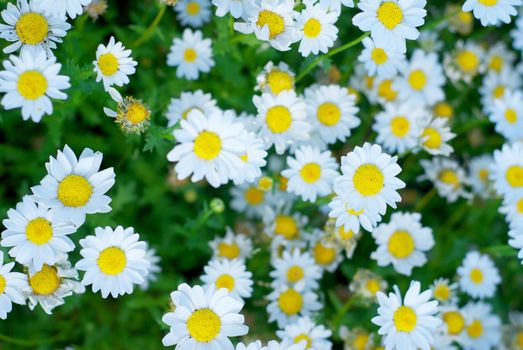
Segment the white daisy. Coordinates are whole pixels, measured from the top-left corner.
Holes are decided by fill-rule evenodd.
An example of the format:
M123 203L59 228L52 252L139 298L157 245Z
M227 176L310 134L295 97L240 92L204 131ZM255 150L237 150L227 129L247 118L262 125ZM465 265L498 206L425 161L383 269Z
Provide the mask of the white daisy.
M439 278L434 281L430 287L433 293L434 299L438 301L442 305L456 305L458 300L458 293L457 289L458 287L457 283L452 283L449 279L445 278Z
M244 260L250 257L253 249L252 240L245 235L240 233L236 234L227 226L225 237L217 237L210 241L209 245L212 250L213 255L213 259L225 259L232 260L237 259Z
M419 122L422 129L420 137L420 142L423 149L432 155L448 156L453 152L453 148L447 143L456 136L451 130L448 124L448 118L431 118L428 116Z
M303 229L307 223L307 217L297 212L292 212L289 205L285 205L282 207L280 203L276 203L275 208L268 208L268 209L263 217L264 231L269 237L273 238L280 237L282 238L290 243L303 244Z
M477 252L468 252L463 261L461 266L456 270L459 277L459 285L461 290L474 298L488 298L494 296L496 291L497 285L501 282L501 278L499 272L491 258L487 255L481 254Z
M39 304L47 314L52 314L52 309L65 303L64 298L76 294L81 294L85 292L85 288L78 280L78 272L67 259L67 255L61 254L58 258L56 264L51 266L46 264L41 267L29 272L28 281L29 286L28 303L29 308L32 310Z
M182 119L186 119L188 114L193 110L199 110L205 115L209 115L219 110L216 104L216 101L210 93L205 93L201 90L197 90L194 92L182 92L179 98L171 98L166 115L168 122L168 127L170 127Z
M308 316L321 308L321 304L317 300L317 296L314 292L301 290L297 287L291 287L283 285L276 289L267 296L269 303L267 307L267 311L269 315L269 322L273 322L276 321L279 327L285 327L285 326L296 322L301 316Z
M340 141L344 142L351 134L351 130L359 126L361 122L356 115L359 110L356 106L354 95L349 94L346 88L336 85L320 85L307 88L304 92L305 101L307 106L307 115L313 131L317 134L325 144L331 144Z
M383 292L387 289L387 284L386 280L379 275L369 270L365 269L359 268L356 272L352 280L349 285L349 290L357 296L367 301L376 302L376 294L379 292Z
M11 53L16 51L21 48L23 52L27 48L42 48L49 56L53 55L50 49L56 49L56 44L62 42L62 38L66 36L66 31L72 27L66 22L65 17L58 17L47 12L41 5L41 1L29 0L17 0L16 5L8 3L7 8L0 13L6 24L0 24L0 37L8 41L13 43L3 49L3 53Z
M274 270L270 272L270 275L273 280L271 284L273 288L277 288L278 286L285 285L292 287L296 285L296 288L304 290L312 290L317 288L319 279L322 277L322 271L308 252L302 252L298 249L294 249L292 250L284 250L280 257L277 257L270 262L274 269Z
M482 109L484 113L489 114L495 109L495 102L502 99L508 91L518 89L521 85L521 78L511 69L505 69L499 73L497 72L489 72L482 81L482 85L479 89L481 96Z
M493 182L493 185L495 189L500 195L523 194L523 143L517 142L511 145L507 144L504 144L501 150L496 150L494 153L494 162L491 167L490 178Z
M367 96L367 97L372 104L378 103L384 105L391 103L400 103L399 94L396 81L401 77L397 76L391 79L385 79L378 76L375 81L371 90Z
M114 230L109 227L96 227L94 236L90 235L80 240L82 259L76 263L76 269L85 271L82 282L84 286L92 285L93 292L101 291L102 297L106 298L110 293L113 298L133 292L133 285L144 283L150 263L145 259L147 244L139 239L139 234L134 232L133 228L124 228L118 225Z
M41 0L38 5L47 12L60 18L64 18L67 14L71 19L75 19L77 16L82 14L84 10L83 7L87 6L93 1L91 0Z
M145 131L150 126L151 110L143 101L127 96L123 99L118 92L116 96L110 91L117 91L113 88L109 88L109 92L117 104L116 110L112 110L108 108L103 109L105 114L109 117L115 119L115 123L119 124L121 130L125 133L132 133L139 134Z
M141 284L139 286L141 290L148 290L150 283L154 282L158 279L158 275L162 270L159 264L160 262L160 258L157 254L155 249L150 247L147 243L146 254L144 257L144 259L149 262L148 273L145 277L144 282Z
M306 238L309 244L309 251L315 262L322 269L329 272L333 272L337 269L343 258L340 246L328 241L325 232L319 229L314 229L311 234L307 234Z
M208 0L180 0L175 3L174 10L177 14L177 18L182 26L190 26L194 28L198 28L202 26L206 23L210 22L211 16L211 2Z
M466 327L463 339L463 350L485 350L496 349L500 345L501 337L501 321L499 317L493 313L490 305L480 302L469 303L462 308L465 319Z
M383 292L378 292L377 296L379 304L378 315L372 319L372 322L380 327L378 334L384 336L385 349L417 350L415 349L429 350L433 341L432 333L437 329L441 322L435 315L438 309L438 302L434 300L430 300L433 293L429 290L420 293L421 286L419 282L413 281L410 285L403 300L397 285L394 289L395 291L387 296Z
M366 329L357 326L349 329L346 325L342 325L339 329L339 336L343 342L345 350L365 350L370 349L381 350L384 348L376 344L375 338L375 334L369 333Z
M420 164L424 170L424 175L418 178L421 180L426 179L431 181L441 197L445 198L451 203L456 201L459 197L468 198L472 197L465 187L470 183L464 169L454 160L446 158L435 157L429 160L421 160Z
M188 350L196 348L207 350L215 349L234 350L234 347L229 338L247 334L248 328L244 323L244 318L240 313L244 303L231 297L225 288L217 289L212 285L208 287L195 286L191 287L185 283L178 286L178 290L171 293L171 300L175 307L174 312L168 312L162 317L162 321L170 327L170 331L162 340L163 346L175 346L180 350Z
M286 325L282 330L278 330L276 334L281 340L286 340L290 343L298 344L304 340L306 341L306 349L323 350L330 350L332 347L332 343L328 338L332 335L331 331L327 329L322 325L317 325L307 316L298 319L292 324Z
M494 107L489 117L489 118L495 125L495 130L509 141L523 141L523 93L520 91L507 91L502 98L499 99L494 102Z
M362 11L354 16L352 22L363 31L370 31L376 45L393 49L402 53L406 52L406 39L415 40L419 37L419 31L415 28L425 24L424 18L427 13L424 8L426 5L426 0L362 0L357 4L358 8Z
M426 254L435 244L431 228L421 226L421 215L418 213L404 213L396 212L392 214L389 223L383 223L377 226L372 233L378 247L371 255L372 259L376 260L379 266L386 266L392 264L395 270L399 273L410 276L413 267L422 267L427 261Z
M449 54L445 55L443 65L446 71L446 75L454 82L461 80L470 83L475 76L484 71L484 61L485 53L482 47L472 41L465 42L459 41L455 44L455 49Z
M465 317L462 310L457 307L457 305L451 305L448 304L444 305L440 305L440 311L439 316L443 322L441 327L448 338L457 343L460 344L462 343L465 331L466 326L465 321Z
M493 25L497 25L501 23L510 23L511 19L510 17L517 15L516 7L522 4L522 0L466 0L461 9L466 12L473 12L474 17L480 20L483 26Z
M506 44L502 41L498 41L488 48L485 60L486 67L489 72L493 72L499 74L504 71L511 71L516 60L516 56L514 52L508 48Z
M250 298L252 294L252 273L246 270L246 266L242 260L234 260L220 259L218 260L211 260L204 268L205 273L201 278L205 288L213 284L215 285L216 289L224 288L228 290L229 294L233 297L241 300Z
M1 245L5 247L12 247L9 251L9 255L13 257L18 263L29 266L37 270L41 269L44 263L48 265L54 265L61 254L71 252L75 247L68 235L77 231L72 223L68 222L66 218L56 215L56 211L37 204L29 196L25 196L22 201L16 205L16 209L10 209L7 213L9 219L4 219L2 223L7 229L2 232L2 236Z
M475 194L481 197L486 198L492 194L491 185L489 181L490 168L493 162L493 157L489 154L485 154L472 158L469 164L469 172L468 177L471 184L472 189Z
M46 57L45 51L38 49L32 50L24 50L19 57L11 56L3 62L4 70L0 72L0 92L5 94L0 102L6 110L21 108L22 116L24 120L30 119L38 123L45 114L51 115L53 112L53 106L51 99L66 100L68 95L60 91L70 88L69 77L58 74L61 68L61 64L57 63L55 57Z
M231 208L240 213L253 218L261 218L264 213L270 197L271 197L271 193L260 190L256 184L245 183L238 186L233 186L230 191L232 196L232 199L230 203Z
M15 264L15 262L4 264L4 255L2 251L0 251L0 319L6 320L7 314L12 311L12 303L24 305L26 301L26 295L28 288L27 276L21 273L11 271Z
M263 71L258 74L256 79L257 83L255 90L259 90L263 92L270 93L277 95L281 92L294 89L294 80L295 74L285 62L281 62L276 65L270 60L264 67Z
M306 7L296 16L296 27L299 33L300 44L298 50L301 54L305 57L311 54L318 55L320 52L327 53L329 48L333 46L334 42L337 38L338 30L334 23L338 20L339 13L333 12L329 12L319 3L314 4L310 1L305 2Z
M184 77L189 80L194 80L198 79L200 72L204 73L208 73L215 64L212 54L212 44L211 39L204 39L201 31L193 31L189 29L185 29L183 33L182 39L178 38L174 38L170 51L167 57L167 65L177 67L176 73L177 77Z
M48 173L38 185L31 188L34 201L56 210L56 215L67 218L77 226L82 225L85 221L86 214L105 213L111 211L110 203L112 198L104 194L115 184L115 175L112 167L99 171L103 156L102 152L94 152L86 147L78 159L70 147L66 145L63 151L58 150L57 157L51 157L45 165Z
M259 136L263 139L268 147L274 144L276 153L283 154L288 145L297 141L309 139L309 134L311 127L306 118L306 104L300 99L293 90L288 91L283 91L276 96L268 93L264 93L260 96L253 96L253 100L258 112L256 123L260 128Z
M358 60L364 64L369 75L373 76L377 76L385 79L394 77L397 73L402 71L405 69L406 61L405 54L386 47L377 46L372 38L366 38L362 41L364 48L358 58Z
M261 169L267 164L266 157L267 157L266 144L261 138L259 138L255 132L244 130L240 138L247 146L247 148L244 154L240 156L243 163L242 169L237 173L233 180L236 185L246 182L252 183L261 177L262 173Z
M502 205L498 211L506 216L506 220L510 225L510 227L518 227L523 228L523 194L511 194L504 197Z
M367 231L371 232L381 219L381 215L373 208L366 208L362 200L355 200L352 196L342 193L333 197L329 204L331 210L329 213L329 217L336 219L335 227L343 227L345 231L360 232L360 226Z

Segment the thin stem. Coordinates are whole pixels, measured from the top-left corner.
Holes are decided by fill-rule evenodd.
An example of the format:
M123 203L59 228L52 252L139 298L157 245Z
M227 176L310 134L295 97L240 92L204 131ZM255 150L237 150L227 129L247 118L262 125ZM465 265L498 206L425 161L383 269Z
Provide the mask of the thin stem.
M332 323L336 330L339 328L341 321L343 317L353 305L355 301L355 297L351 296L349 298L338 311L336 315L334 316L333 321Z
M149 26L137 40L133 43L133 47L137 48L138 47L144 42L149 39L153 32L160 22L166 10L167 5L163 4L162 4L159 11Z
M0 340L7 343L14 344L19 346L28 347L33 347L40 344L47 343L52 343L62 337L63 336L59 335L55 337L45 339L31 340L27 340L19 339L7 336L7 335L0 334Z
M416 205L414 208L415 213L416 212L419 212L423 210L426 206L432 199L436 194L437 192L435 188L433 186L429 191L425 193L425 194L421 199Z
M335 55L347 49L356 45L362 41L362 40L370 35L370 32L366 32L356 39L328 52L326 55L319 56L304 69L296 78L296 82L298 82L302 79L317 65L324 59Z

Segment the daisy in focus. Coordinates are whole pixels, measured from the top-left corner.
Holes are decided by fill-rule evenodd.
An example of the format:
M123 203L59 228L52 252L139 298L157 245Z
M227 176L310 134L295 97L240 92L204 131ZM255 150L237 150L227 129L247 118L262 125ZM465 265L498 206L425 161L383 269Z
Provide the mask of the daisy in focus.
M204 39L201 31L193 31L189 29L185 29L182 38L174 38L170 51L167 57L167 65L170 66L177 67L176 73L177 77L183 77L189 80L195 80L199 78L200 73L208 73L215 64L212 54L212 43L210 39Z
M270 93L277 95L283 91L294 90L294 86L295 74L285 62L281 62L276 65L270 60L264 67L263 71L258 74L256 79L257 83L255 90L259 90L263 92Z
M318 55L320 52L327 53L329 48L333 46L334 42L337 38L338 28L334 25L337 20L339 13L333 12L327 12L319 3L314 4L310 1L305 2L306 7L299 14L296 19L296 26L300 36L300 43L298 51L305 57L311 54Z
M499 272L491 258L487 255L481 254L477 252L468 252L464 259L461 266L456 270L459 277L459 283L460 289L472 297L482 299L494 296L498 284L502 281Z

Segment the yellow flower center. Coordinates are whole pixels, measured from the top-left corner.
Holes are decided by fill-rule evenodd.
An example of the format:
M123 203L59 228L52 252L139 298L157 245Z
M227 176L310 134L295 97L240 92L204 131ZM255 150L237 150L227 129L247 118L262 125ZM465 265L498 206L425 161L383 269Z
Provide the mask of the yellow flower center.
M481 321L479 320L474 320L466 329L468 335L472 338L480 338L483 333L483 326Z
M281 191L285 191L287 190L288 180L286 177L282 176L280 176L279 183L279 190Z
M397 116L393 118L392 118L390 123L391 131L396 137L401 138L405 137L408 133L410 129L410 123L408 119L404 116Z
M378 95L385 100L390 102L395 100L398 94L398 92L392 88L392 80L388 79L384 80L379 84L378 89Z
M505 88L503 85L499 85L495 87L492 92L492 96L496 99L499 99L503 97L505 92Z
M29 278L29 284L31 287L34 294L46 296L52 294L59 288L61 281L56 269L45 264L44 264L41 270Z
M372 295L376 295L379 290L380 292L380 284L378 280L374 278L371 278L366 282L365 287L369 293L370 292Z
M411 72L408 78L408 81L413 90L420 91L426 86L427 82L427 77L425 73L420 69Z
M505 112L504 116L507 122L511 124L513 124L517 122L517 114L515 110L513 109L507 109Z
M244 196L245 199L248 204L252 206L255 206L263 202L264 198L264 192L255 187L250 187L245 191Z
M304 275L304 271L300 266L294 265L295 266L291 266L287 271L287 278L289 282L295 283L303 279Z
M222 147L222 143L220 137L215 132L207 131L203 131L195 138L194 145L194 152L200 159L207 160L211 160L215 158L220 154Z
M468 50L464 50L457 55L457 63L461 70L466 73L470 74L475 73L478 68L479 64L479 59L476 54L472 51Z
M434 290L434 296L437 300L442 301L446 301L449 299L451 291L448 285L443 283L439 283Z
M312 340L311 339L308 335L304 334L297 335L299 336L294 337L294 343L296 344L304 340L306 341L306 345L305 349L307 349L311 348L312 344Z
M371 52L371 58L374 62L375 64L379 65L383 64L388 60L388 56L383 48L374 48Z
M304 24L304 26L303 31L305 36L309 38L315 38L320 34L321 30L321 24L317 19L311 18Z
M483 5L488 7L496 5L498 2L498 0L478 0L479 3Z
M508 168L506 172L506 179L510 186L515 187L522 187L523 185L523 167L522 167L518 165L513 165Z
M274 182L274 181L271 177L267 176L264 176L260 178L258 182L258 189L262 191L266 192L272 189Z
M188 49L185 49L183 57L186 62L190 63L194 62L197 58L197 53L194 49L190 48L186 48Z
M118 275L123 271L126 266L127 261L126 256L123 250L117 247L108 247L101 251L97 260L97 263L102 273L109 275Z
M393 320L396 327L397 331L409 333L415 329L417 322L417 318L416 314L413 309L407 306L401 306L393 313Z
M272 93L276 95L283 91L287 90L291 90L293 88L294 80L293 76L286 72L277 69L273 69L272 71L268 73L267 77L267 81L270 89Z
M20 40L23 44L32 45L36 45L42 43L47 37L49 30L49 25L46 18L41 14L32 12L28 12L20 16L15 26L16 33Z
M196 2L189 2L186 7L186 10L189 15L193 16L197 15L200 11L200 5Z
M341 111L335 103L327 102L320 105L317 110L317 117L320 123L327 126L332 126L336 125L339 121L341 117Z
M380 6L377 11L377 17L380 22L388 29L392 30L399 24L403 21L403 15L402 10L398 4L394 2L383 2Z
M297 237L299 232L297 225L293 217L286 215L277 215L275 222L275 234L281 235L287 239L291 240Z
M442 137L439 131L434 128L428 127L424 129L422 134L422 138L427 138L423 142L424 146L430 149L436 149L440 147L442 143Z
M453 114L453 110L451 106L448 103L444 102L439 102L434 106L433 110L435 115L439 117L442 117L451 118Z
M143 122L149 119L150 115L150 111L149 110L143 103L138 102L134 102L130 104L129 103L127 110L126 116L128 121L135 125Z
M518 345L519 349L523 350L523 331L520 331L516 336L516 344Z
M465 321L463 316L459 312L455 311L451 311L443 314L443 319L447 326L447 330L450 336L451 335L456 335L460 334L463 330L465 326Z
M342 226L338 228L338 236L344 240L348 240L354 237L355 234L354 231L350 230L346 231L343 226Z
M473 268L470 272L469 276L471 281L476 284L479 284L483 282L484 278L483 274L481 270L477 268Z
M319 180L321 176L321 167L316 163L307 163L302 167L300 171L300 175L304 182L311 184Z
M297 314L301 311L303 304L303 298L301 294L293 289L290 288L285 291L281 293L278 299L278 303L279 307L286 315L291 316Z
M51 223L47 220L43 218L37 218L28 222L26 229L26 235L28 240L35 244L40 245L44 244L50 241L53 235L53 231Z
M471 24L473 20L473 16L471 12L459 11L458 16L459 21L466 25L467 25Z
M73 207L81 207L87 204L92 195L93 189L92 185L83 177L78 175L71 174L66 176L60 183L58 186L57 198L61 201L64 206Z
M285 25L283 17L276 13L268 10L263 10L259 13L257 23L256 21L256 25L263 28L266 24L269 29L269 37L271 40L283 32L285 28Z
M439 176L439 180L446 184L448 184L452 185L455 189L459 187L460 184L459 179L455 171L449 169L445 169L440 172Z
M218 244L218 254L220 257L224 257L231 260L237 258L240 254L240 250L239 246L235 243L228 244L223 242L222 242Z
M41 72L32 70L34 71L26 71L19 76L17 84L17 89L21 96L28 100L35 100L43 96L46 92L48 87L48 83L46 78Z
M187 320L187 329L190 336L198 342L203 343L207 343L211 341L217 337L220 332L221 328L221 321L219 316L213 311L207 308L195 310Z
M369 340L369 335L367 334L358 334L354 339L353 344L356 350L366 350L367 348L367 344Z
M290 112L287 107L283 106L275 106L268 109L266 116L266 122L269 129L274 133L282 133L286 131L291 127L292 121L292 117Z
M355 188L361 195L366 196L372 196L376 195L381 192L381 191L384 186L384 176L382 172L376 165L370 164L365 164L358 167L355 172L353 176L353 184Z
M235 280L234 279L231 275L227 274L222 274L216 279L215 284L218 289L223 288L227 289L230 292L232 292L234 288L235 284Z
M6 279L1 275L0 276L0 294L3 294L5 290L7 283Z
M101 55L98 60L98 66L103 75L107 76L111 76L113 75L118 71L119 67L119 63L117 58L111 53L107 53Z
M502 69L504 64L504 61L502 57L498 55L493 55L489 63L488 68L497 72L501 72Z
M522 198L518 200L517 205L517 209L518 213L523 214L523 198Z
M390 237L388 243L388 249L391 255L397 258L402 259L406 258L410 256L414 250L415 246L415 242L411 235L409 232L400 230L394 232Z
M329 265L335 260L336 256L336 252L335 248L330 247L326 246L320 242L319 240L314 247L313 252L316 263L317 263L324 266Z
M489 175L489 171L486 169L480 169L478 172L478 176L482 182L487 182L488 180Z

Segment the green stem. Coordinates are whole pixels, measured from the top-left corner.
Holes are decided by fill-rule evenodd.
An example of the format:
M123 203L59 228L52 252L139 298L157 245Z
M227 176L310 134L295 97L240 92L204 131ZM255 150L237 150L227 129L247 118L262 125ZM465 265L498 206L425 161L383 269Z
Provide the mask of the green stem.
M302 79L317 65L324 59L335 55L347 49L356 45L362 41L362 40L370 35L370 32L366 32L356 39L345 44L335 49L330 51L326 55L319 56L304 69L297 77L295 81L298 82Z
M355 302L355 298L351 296L349 298L338 311L334 317L332 323L335 328L335 330L338 330L342 319L343 317L354 304Z
M435 188L433 187L431 190L426 193L416 205L414 208L414 209L415 212L419 212L423 210L426 206L432 199L436 194L437 192Z
M133 47L137 48L138 47L144 42L149 39L155 29L158 25L162 18L166 10L167 5L163 4L162 4L159 11L149 26L137 40L133 43Z
M21 346L26 347L34 347L41 344L48 343L52 343L57 340L61 338L61 335L54 337L45 339L31 340L27 340L19 339L0 334L0 339L4 342Z

